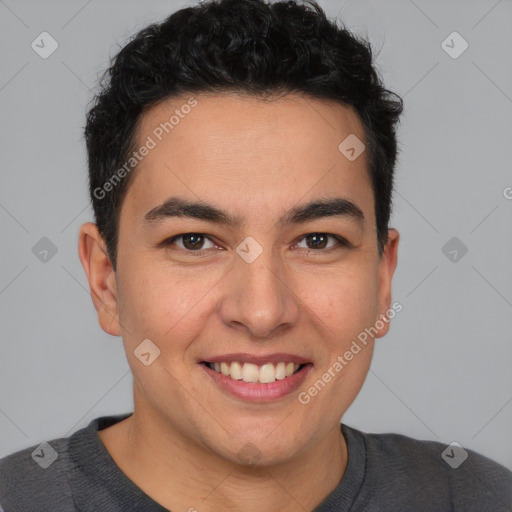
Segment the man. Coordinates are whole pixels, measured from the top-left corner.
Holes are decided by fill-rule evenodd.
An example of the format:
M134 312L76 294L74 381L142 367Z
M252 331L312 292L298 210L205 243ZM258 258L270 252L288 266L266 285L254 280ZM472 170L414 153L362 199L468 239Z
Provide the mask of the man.
M510 511L512 474L474 451L455 469L441 458L445 444L415 440L399 435L371 435L339 423L359 392L369 369L375 339L384 336L401 305L391 299L391 283L397 260L398 231L388 228L397 145L395 127L402 109L402 100L385 89L373 68L370 46L327 20L319 6L252 0L222 0L180 10L162 23L146 28L119 52L88 116L86 129L91 197L97 222L80 227L79 252L102 329L114 336L121 336L134 379L134 413L97 419L68 438L52 440L33 456L34 447L11 455L0 462L0 504L8 511L285 511ZM35 456L45 457L44 449L55 453L47 468L35 463Z

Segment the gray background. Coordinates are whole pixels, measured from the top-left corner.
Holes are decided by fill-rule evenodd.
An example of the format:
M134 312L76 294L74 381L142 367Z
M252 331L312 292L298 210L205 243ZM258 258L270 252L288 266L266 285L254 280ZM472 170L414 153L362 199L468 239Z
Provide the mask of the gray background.
M406 107L399 133L402 151L397 171L395 208L392 224L402 233L393 299L404 304L387 337L377 342L373 366L362 391L343 422L366 431L402 433L417 438L461 443L512 468L512 271L512 199L512 144L512 0L320 1L330 17L338 16L355 33L368 36L379 53L377 63L387 86L404 97ZM100 415L132 411L131 378L120 339L107 336L99 327L77 251L79 224L92 219L87 197L86 158L82 137L85 111L98 77L128 35L188 4L174 1L52 1L0 0L0 131L1 149L0 224L1 228L0 303L1 326L0 387L0 455L70 433ZM50 58L42 59L30 45L45 30L60 44ZM440 45L455 30L469 43L469 48L455 60ZM42 263L31 250L42 237L49 237L58 251ZM454 236L469 250L454 263L441 249Z

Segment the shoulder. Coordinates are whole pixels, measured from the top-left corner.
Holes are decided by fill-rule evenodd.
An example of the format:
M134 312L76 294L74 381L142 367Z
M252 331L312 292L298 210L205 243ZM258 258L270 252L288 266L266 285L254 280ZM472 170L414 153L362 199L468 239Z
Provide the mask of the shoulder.
M79 507L75 504L83 501L94 508L93 500L98 503L97 510L106 509L103 505L108 504L109 495L103 491L98 473L98 465L107 466L110 459L97 434L98 431L122 420L132 413L122 415L99 417L89 422L88 426L78 430L68 437L58 438L25 448L0 459L0 512L3 508L7 512L15 511L50 512L75 512Z
M345 426L343 427L363 439L366 450L366 463L365 480L370 483L374 493L396 500L396 493L400 493L409 504L423 502L424 510L437 510L449 506L448 510L470 512L483 510L510 511L512 503L512 472L494 461L470 449L466 449L457 443L445 444L440 442L420 440L398 434L375 434L365 433Z
M74 510L71 490L67 477L72 466L68 451L69 438L58 438L38 444L16 452L0 459L0 504L7 512L11 510L32 510L37 502L37 510L50 510L57 502L63 507L59 510L68 511Z

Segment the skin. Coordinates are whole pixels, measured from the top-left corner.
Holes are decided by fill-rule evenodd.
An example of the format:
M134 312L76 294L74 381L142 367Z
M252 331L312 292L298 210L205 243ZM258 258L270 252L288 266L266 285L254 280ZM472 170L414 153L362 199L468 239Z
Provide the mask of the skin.
M365 141L362 124L353 110L337 103L295 95L272 101L234 94L195 95L198 105L142 160L134 174L121 208L117 268L113 269L95 224L86 222L80 229L79 251L103 331L122 338L134 381L134 415L98 434L120 469L153 500L174 511L279 511L313 510L339 483L347 466L347 447L339 427L340 419L360 391L370 366L373 349L373 339L306 406L297 400L297 391L273 403L248 403L221 392L197 362L208 356L240 352L259 354L286 352L306 357L314 365L298 391L307 390L348 350L353 340L391 307L391 283L397 260L398 232L392 228L383 255L378 255L373 195L365 152L352 163L337 148L350 133ZM244 220L240 226L230 227L195 219L172 217L153 224L143 223L143 215L172 196L209 203ZM347 215L322 218L302 224L280 226L277 220L293 207L316 199L342 197L354 202L365 215L362 223ZM168 100L144 113L136 136L140 146L152 132L186 102L187 97ZM205 233L201 257L195 257L182 238L163 248L160 243L182 233ZM150 339L161 351L159 358L146 367L132 353L143 339ZM256 239L264 252L250 265L235 250L248 235ZM319 248L303 237L313 232L340 235L353 244L348 249L330 238ZM245 464L239 453L250 442L258 455L256 464ZM386 321L376 337L384 336L390 326Z

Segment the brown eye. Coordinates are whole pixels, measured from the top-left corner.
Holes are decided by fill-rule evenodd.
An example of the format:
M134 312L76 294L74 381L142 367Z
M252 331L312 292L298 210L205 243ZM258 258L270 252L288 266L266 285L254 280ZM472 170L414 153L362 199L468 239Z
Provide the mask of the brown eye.
M186 233L173 237L164 243L166 246L176 244L180 248L187 251L198 251L209 248L214 247L214 245L208 237L202 234L198 233ZM205 242L209 241L211 245L210 247L204 247Z
M186 249L195 250L201 249L203 244L204 239L201 235L193 234L186 234L188 235L183 235L182 239L183 241L183 245Z
M323 234L310 234L305 237L306 241L306 242L311 249L323 249L327 246L328 240L328 236L327 236Z
M298 247L303 249L318 250L326 250L326 252L336 247L336 245L341 246L349 247L350 245L345 239L339 236L327 233L311 233L306 235L300 239L299 244L306 242L306 247L298 245ZM334 240L334 243L329 244L329 239Z

